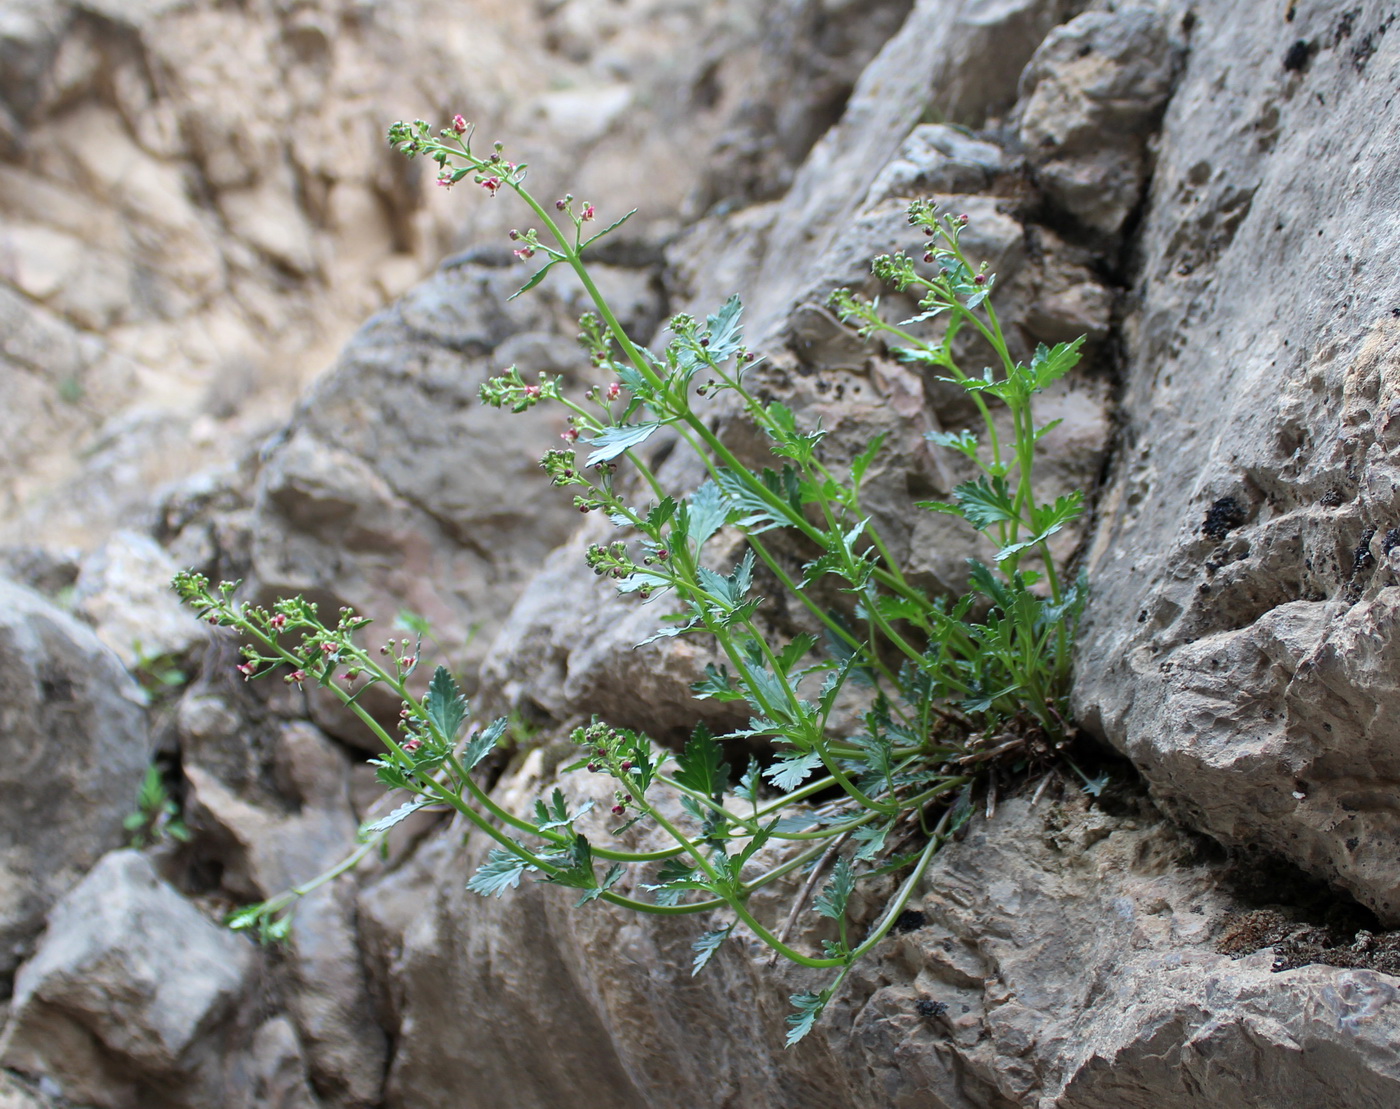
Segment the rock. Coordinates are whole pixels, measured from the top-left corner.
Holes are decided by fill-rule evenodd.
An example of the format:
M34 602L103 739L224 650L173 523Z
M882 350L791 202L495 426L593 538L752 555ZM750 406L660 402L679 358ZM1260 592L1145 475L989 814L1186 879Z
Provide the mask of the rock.
M192 691L183 698L178 712L184 752L184 771L191 789L185 805L191 829L207 838L203 855L220 866L222 886L241 901L261 901L317 878L355 850L358 825L350 806L350 765L343 752L307 722L275 724L265 731L264 763L252 751L238 758L240 744L249 744L249 725L229 700L209 692ZM299 1035L298 1048L318 1091L330 1106L375 1105L380 1099L386 1055L386 1040L375 1022L359 946L352 891L338 884L308 894L295 903L295 924L287 947L282 996Z
M143 1091L177 1082L187 1088L174 1104L197 1105L199 1091L219 1101L217 1072L222 1038L256 963L251 944L212 923L156 876L149 861L137 852L112 852L54 907L43 942L17 977L12 1014L0 1040L0 1062L25 1073L49 1075L68 1098L107 1109L142 1104Z
M178 568L161 546L148 536L126 531L116 533L105 545L82 562L73 596L77 613L91 623L100 639L132 670L147 660L182 655L206 639L204 628L190 611L182 607L169 586Z
M1395 679L1397 595L1390 531L1400 519L1396 360L1400 334L1390 282L1398 242L1382 185L1396 173L1395 152L1380 140L1371 84L1397 72L1393 50L1354 58L1354 46L1383 23L1382 5L1362 5L1344 21L1318 8L1287 29L1288 39L1324 43L1305 75L1281 65L1279 47L1236 5L1198 7L1191 54L1165 118L1125 330L1124 445L1106 492L1089 567L1093 588L1080 654L1076 701L1081 718L1134 759L1165 806L1224 843L1278 853L1359 898L1389 924L1400 922L1400 893L1391 859L1400 831L1393 807L1374 791L1400 774L1390 744L1400 707Z
M0 965L0 976L7 976L25 955L48 910L105 852L126 840L121 820L132 811L151 755L142 693L117 660L91 631L30 590L0 580L0 815Z
M1194 863L1191 842L1137 801L1113 817L1073 790L1033 808L1024 797L1003 802L993 820L976 819L966 839L945 848L930 870L908 923L856 970L807 1042L786 1052L780 1035L787 994L817 982L801 970L768 967L765 950L741 940L727 943L698 979L688 976L688 941L716 921L626 915L601 905L575 911L569 893L527 883L498 900L463 892L464 881L486 847L451 848L431 865L446 880L403 932L400 1046L390 1081L390 1105L432 1104L454 1091L473 1091L464 1105L540 1106L605 1098L612 1104L657 1107L690 1104L698 1087L720 1102L848 1107L979 1106L1146 1106L1147 1090L1182 1099L1198 1082L1208 1104L1288 1104L1292 1088L1328 1105L1350 1084L1378 1107L1400 1092L1400 1070L1378 1046L1395 1033L1394 980L1372 971L1316 966L1274 974L1269 953L1237 960L1215 953L1213 939L1236 904L1220 867ZM502 784L497 798L518 807L552 785L537 759ZM521 1058L508 1045L543 1029L556 1049L545 1058ZM490 1004L493 1019L465 1027L433 1016ZM1239 1059L1239 1069L1212 1067L1208 1058ZM754 911L771 916L778 908L759 898ZM587 794L592 780L565 784Z
M1181 45L1172 38L1163 6L1150 2L1119 5L1108 11L1086 12L1049 33L1021 77L1020 135L1039 185L1048 197L1087 227L1105 236L1116 233L1140 200L1147 173L1146 140L1170 93Z

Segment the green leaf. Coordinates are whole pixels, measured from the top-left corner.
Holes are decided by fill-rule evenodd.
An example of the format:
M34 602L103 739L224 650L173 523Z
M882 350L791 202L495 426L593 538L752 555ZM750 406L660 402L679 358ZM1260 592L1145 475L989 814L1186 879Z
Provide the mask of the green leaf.
M717 798L723 795L728 779L728 765L723 761L722 749L708 728L702 723L697 726L683 753L677 757L675 780L679 785L710 798Z
M1039 391L1062 377L1077 365L1081 358L1081 349L1087 337L1082 336L1069 343L1061 343L1048 350L1043 344L1038 345L1031 362L1031 391Z
M677 508L677 501L668 495L658 504L650 509L645 519L646 528L656 532L673 517Z
M838 921L844 918L849 898L855 887L855 879L850 860L846 856L840 855L834 867L832 877L822 891L814 900L814 910L823 916Z
M466 888L471 891L483 896L491 895L502 896L505 890L517 888L524 871L536 869L518 856L502 848L494 848L487 859L468 882Z
M961 484L954 488L963 516L979 531L983 531L1000 523L1015 519L1014 503L1004 479L996 478L989 482L985 479Z
M549 271L559 259L551 259L532 275L525 284L507 299L512 300L536 287L542 281Z
M419 797L405 803L386 816L374 822L362 824L359 830L359 840L364 842L374 835L385 832L400 823L415 812L433 803L434 799Z
M569 826L575 821L594 807L594 801L590 799L584 802L578 810L571 815L568 810L567 802L561 789L557 787L553 790L549 804L537 799L535 807L537 829L542 832Z
M884 433L879 433L871 440L866 449L854 457L851 462L850 481L853 486L859 485L882 447L886 437Z
M933 444L955 450L975 461L977 457L978 439L974 433L966 429L959 432L926 432L924 438Z
M779 672L785 676L789 674L795 664L808 654L818 641L816 636L808 633L802 633L797 636L776 656Z
M424 710L435 728L449 745L453 742L468 714L467 704L450 672L439 664L434 673L423 701Z
M579 254L590 245L624 224L636 213L637 209L633 209L580 244Z
M725 522L729 512L729 506L723 492L713 481L707 480L692 495L689 501L687 536L697 554L706 542Z
M659 421L639 424L619 425L606 428L589 440L589 445L595 448L587 457L586 465L591 466L617 458L629 450L642 444L657 430L663 425Z
M596 886L586 890L580 898L575 907L580 907L599 898L621 878L626 869L619 863L614 863L609 869L600 883Z
M743 335L741 321L743 307L738 295L730 297L716 314L707 317L708 328L706 354L716 363L723 362L743 349Z
M873 861L883 851L888 834L893 826L893 822L881 825L868 824L856 829L852 835L860 844L854 855L855 861Z
M804 1038L811 1030L822 1013L829 999L827 990L820 993L805 992L789 996L789 1000L795 1011L785 1019L790 1028L786 1037L785 1046L790 1048Z
M747 767L734 790L735 796L751 804L756 804L761 777L761 768L757 760L751 757Z
M508 726L509 720L503 717L494 721L486 728L471 739L466 746L461 760L466 771L475 768L495 747Z
M722 929L705 932L692 943L692 950L696 953L692 968L692 976L698 975L702 969L706 966L725 939L731 934L734 925L732 924Z
M714 699L724 702L744 700L744 694L733 688L726 666L717 667L712 663L707 663L705 670L706 678L691 685L692 692L698 699Z
M816 752L787 752L780 754L775 762L765 770L764 775L777 789L784 793L790 793L801 785L814 769L822 765L822 760Z

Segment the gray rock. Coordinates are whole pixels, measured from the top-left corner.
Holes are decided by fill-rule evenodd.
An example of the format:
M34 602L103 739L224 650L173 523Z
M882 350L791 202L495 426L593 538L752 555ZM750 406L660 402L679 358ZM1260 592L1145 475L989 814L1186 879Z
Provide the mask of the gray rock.
M1334 1104L1355 1088L1363 1105L1381 1107L1400 1094L1400 1066L1379 1046L1398 1033L1394 979L1369 971L1317 966L1276 974L1268 951L1236 961L1213 950L1222 922L1236 905L1217 868L1192 862L1192 843L1146 807L1112 817L1075 792L1052 788L1037 807L1013 798L937 858L913 907L921 913L856 970L810 1038L792 1052L781 1047L787 994L818 984L809 972L767 965L766 951L741 939L727 943L700 977L690 978L688 942L718 920L627 915L600 905L575 911L573 895L528 883L499 900L466 893L463 882L489 845L447 846L432 859L439 889L403 928L397 986L402 1022L388 1105L433 1105L453 1096L466 1108L509 1103L522 1109L598 1099L651 1109L692 1104L697 1088L718 1103L839 1107L1100 1107L1160 1104L1195 1096L1208 1105ZM537 757L499 787L498 800L517 807L552 784ZM411 886L366 891L363 900L403 922L407 915L393 907ZM524 1036L549 1036L548 1055L524 1057L510 1047ZM479 1011L485 1005L492 1018L468 1026L435 1018L442 1011ZM752 906L762 919L775 919L780 903L764 896ZM578 796L592 795L593 780L565 783Z
M175 1104L198 1105L210 1082L217 1085L221 1037L255 966L254 950L248 941L218 927L157 877L146 857L131 850L109 854L54 908L40 948L17 976L12 1014L0 1040L0 1062L28 1074L49 1076L69 1099L109 1109L135 1108L154 1086L180 1084L187 1088Z
M125 841L122 819L134 809L138 790L151 755L142 693L114 656L90 630L33 592L0 580L0 876L0 976L8 976L42 927L45 912L107 851Z
M148 659L183 655L205 639L204 630L191 612L180 605L169 584L179 568L159 544L148 536L121 530L81 564L74 595L75 611L93 625L98 637L132 670Z
M1117 5L1110 10L1087 12L1050 32L1021 77L1020 135L1039 185L1051 200L1092 230L1109 236L1117 232L1140 199L1147 174L1147 140L1171 90L1181 44L1171 37L1165 5L1149 2Z
M1400 338L1394 293L1400 233L1393 218L1396 150L1380 137L1393 113L1373 93L1400 73L1393 36L1381 38L1387 5L1367 3L1343 19L1318 7L1265 35L1250 8L1222 2L1198 6L1192 52L1165 118L1125 335L1124 447L1105 495L1089 568L1094 590L1083 635L1076 700L1081 718L1132 757L1171 811L1226 843L1275 851L1360 898L1390 924L1400 923L1400 891L1394 861L1400 830L1390 784L1400 778L1393 747L1400 710L1394 532L1400 520L1396 361ZM1290 43L1320 44L1305 73L1283 65Z

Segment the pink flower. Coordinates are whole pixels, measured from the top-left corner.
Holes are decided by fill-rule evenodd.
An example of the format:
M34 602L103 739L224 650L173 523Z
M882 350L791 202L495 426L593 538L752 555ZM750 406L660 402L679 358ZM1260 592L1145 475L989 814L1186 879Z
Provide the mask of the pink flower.
M294 683L299 684L305 680L307 676L304 670L297 669L287 676L286 680L289 684Z
M272 628L280 630L285 627L287 620L286 614L278 613L270 618L269 623Z
M612 401L619 398L622 390L619 383L614 382L608 385L606 391L607 400Z
M581 212L581 219L584 221L592 221L595 217L595 209L593 205L586 203Z
M503 183L499 177L491 176L481 181L480 184L494 197Z
M576 428L570 427L561 434L560 438L567 442L572 443L577 441L580 433Z
M245 676L245 680L255 675L256 671L256 664L250 661L236 667L237 670Z
M517 249L512 252L516 257L522 260L527 260L533 256L535 252L533 248L526 246L521 248Z
M526 398L537 398L541 397L542 393L541 387L537 385L528 385L523 387L523 393Z
M459 114L455 114L452 120L452 129L459 135L465 133L468 126L467 121Z
M451 188L454 183L451 172L443 172L437 179L437 183L440 187Z
M421 740L414 738L410 738L402 743L403 750L410 753L415 751L421 747Z

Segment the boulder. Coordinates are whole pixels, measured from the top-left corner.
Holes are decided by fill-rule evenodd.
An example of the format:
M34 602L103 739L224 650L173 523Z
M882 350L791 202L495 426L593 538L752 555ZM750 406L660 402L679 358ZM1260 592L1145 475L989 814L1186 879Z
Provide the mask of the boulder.
M157 877L148 858L132 850L110 853L54 907L42 943L17 976L11 1017L0 1039L0 1063L29 1075L46 1075L70 1099L108 1109L221 1103L220 1060L236 1005L247 989L257 961L250 942L219 927Z
M151 757L144 694L93 632L34 592L0 580L0 876L0 977L7 977L26 954L49 909L106 852L126 840L121 821L136 807L137 793Z
M1075 701L1082 720L1130 756L1170 811L1227 844L1281 854L1368 904L1389 925L1400 923L1400 881L1394 863L1400 824L1388 785L1400 775L1394 752L1400 711L1400 595L1396 549L1400 531L1400 315L1394 294L1399 237L1389 184L1400 168L1394 146L1382 140L1376 89L1393 84L1400 66L1385 4L1362 4L1346 13L1300 5L1295 19L1262 27L1248 7L1219 1L1193 8L1192 49L1164 119L1124 331L1123 446L1104 494L1089 566L1093 592L1082 636Z

